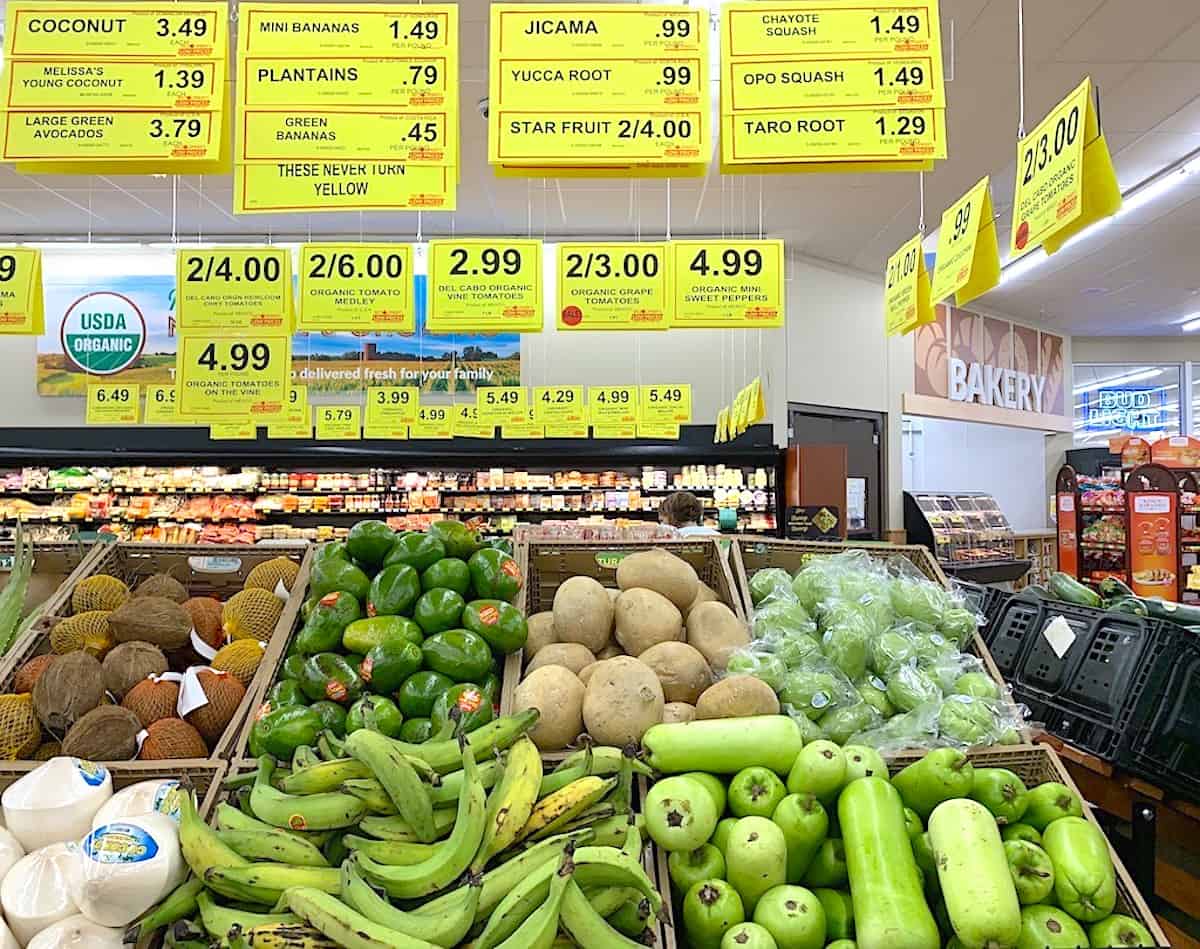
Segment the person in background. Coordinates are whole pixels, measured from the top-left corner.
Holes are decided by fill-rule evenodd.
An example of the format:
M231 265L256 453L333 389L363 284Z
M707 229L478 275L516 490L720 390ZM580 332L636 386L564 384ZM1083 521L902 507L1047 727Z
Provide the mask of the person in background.
M720 534L716 529L701 524L703 513L702 503L692 492L680 491L667 496L659 507L659 522L675 527L681 537L696 536L712 536Z

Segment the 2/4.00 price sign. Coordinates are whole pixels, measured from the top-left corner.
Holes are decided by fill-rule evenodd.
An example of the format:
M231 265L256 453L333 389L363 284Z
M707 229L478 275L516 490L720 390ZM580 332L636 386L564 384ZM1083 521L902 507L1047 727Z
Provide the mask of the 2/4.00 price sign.
M176 321L178 334L182 337L202 333L214 336L269 335L290 336L292 331L291 255L287 249L273 247L219 248L207 250L178 250L176 256Z

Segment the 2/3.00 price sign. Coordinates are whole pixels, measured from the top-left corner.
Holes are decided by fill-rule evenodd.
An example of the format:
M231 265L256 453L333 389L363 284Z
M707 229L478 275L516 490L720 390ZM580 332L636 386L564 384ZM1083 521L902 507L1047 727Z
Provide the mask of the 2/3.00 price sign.
M429 249L430 299L428 325L431 331L439 333L470 332L541 332L543 321L542 286L542 243L536 240L431 240Z
M671 321L669 291L670 282L669 263L666 243L562 243L558 245L558 314L557 325L559 330L647 330L668 328Z
M301 249L300 295L298 329L311 331L396 332L410 333L415 331L411 245L402 244L304 244Z
M254 336L236 339L182 336L177 351L176 396L178 414L197 421L228 420L233 416L254 418L264 423L283 418L289 398L290 365L289 338Z
M291 254L285 248L257 247L253 248L219 248L207 250L178 250L176 256L176 321L178 334L182 337L202 333L212 336L272 335L289 337L292 331Z
M782 240L683 240L671 242L674 280L673 328L776 328L784 325L784 252Z

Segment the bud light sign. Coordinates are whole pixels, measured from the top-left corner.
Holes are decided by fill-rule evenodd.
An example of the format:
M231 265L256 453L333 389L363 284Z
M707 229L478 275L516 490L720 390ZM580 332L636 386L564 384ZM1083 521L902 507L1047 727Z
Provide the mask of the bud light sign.
M1085 394L1083 408L1085 431L1096 431L1119 430L1130 432L1147 432L1162 431L1166 422L1166 390L1160 387L1138 388L1104 388Z

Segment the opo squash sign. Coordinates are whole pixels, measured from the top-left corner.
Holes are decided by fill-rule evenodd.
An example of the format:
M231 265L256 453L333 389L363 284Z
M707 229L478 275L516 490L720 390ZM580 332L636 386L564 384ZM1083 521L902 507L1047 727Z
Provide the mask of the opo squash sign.
M113 375L133 365L141 355L147 336L145 319L135 304L128 297L112 292L94 292L79 298L68 308L61 322L60 335L63 352L79 371L99 375Z

